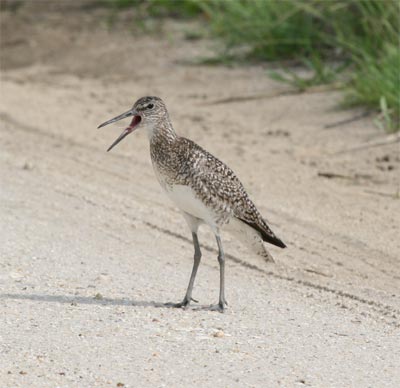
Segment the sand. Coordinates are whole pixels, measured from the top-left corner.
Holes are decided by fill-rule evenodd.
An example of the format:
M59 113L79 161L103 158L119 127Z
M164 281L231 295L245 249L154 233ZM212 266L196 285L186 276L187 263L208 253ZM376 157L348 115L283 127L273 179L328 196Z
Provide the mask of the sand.
M341 92L316 89L300 95L267 77L268 65L216 67L195 64L197 60L212 53L215 41L185 39L185 32L194 25L176 21L167 22L159 32L143 32L132 26L129 11L118 14L112 27L106 22L110 11L80 2L37 3L27 2L14 11L7 7L1 12L0 197L0 387L290 387L398 387L400 383L400 308L399 143L370 147L388 136L368 117L326 129L330 124L358 116L363 110L340 110ZM165 100L177 132L194 140L224 161L237 173L260 210L289 248L270 248L277 264L266 264L227 234L222 235L227 256L227 312L222 314L201 309L165 309L163 302L182 300L191 271L193 250L189 231L178 210L166 199L152 172L147 135L138 130L108 154L105 150L124 128L125 121L97 131L98 124L125 111L142 95L159 95ZM200 232L203 257L193 295L201 308L218 300L218 269L216 245L211 232L204 227Z

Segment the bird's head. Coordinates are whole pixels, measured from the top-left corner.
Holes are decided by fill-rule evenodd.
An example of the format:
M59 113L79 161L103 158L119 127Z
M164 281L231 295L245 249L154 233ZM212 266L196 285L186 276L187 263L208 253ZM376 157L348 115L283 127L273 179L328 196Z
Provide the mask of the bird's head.
M107 151L109 151L129 134L131 133L140 127L144 127L151 132L159 121L165 118L168 118L168 113L164 102L158 97L142 97L136 101L132 108L126 112L119 115L101 124L98 128L102 127L128 117L133 116L130 124L121 134L108 149Z

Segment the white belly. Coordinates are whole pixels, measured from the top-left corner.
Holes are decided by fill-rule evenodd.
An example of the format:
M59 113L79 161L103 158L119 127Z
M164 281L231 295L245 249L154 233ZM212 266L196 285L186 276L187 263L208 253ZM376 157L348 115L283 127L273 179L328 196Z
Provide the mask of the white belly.
M200 199L196 197L195 193L190 187L181 185L175 185L171 187L166 186L164 188L169 198L175 203L178 208L187 213L193 216L202 220L209 225L214 228L216 227L216 223L217 215L210 209L206 207Z

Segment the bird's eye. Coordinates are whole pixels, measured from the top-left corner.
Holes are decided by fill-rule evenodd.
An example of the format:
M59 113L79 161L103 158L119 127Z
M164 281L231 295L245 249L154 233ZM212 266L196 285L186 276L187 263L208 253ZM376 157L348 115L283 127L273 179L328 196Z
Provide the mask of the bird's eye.
M152 109L154 106L154 104L149 104L148 106L147 104L147 109Z

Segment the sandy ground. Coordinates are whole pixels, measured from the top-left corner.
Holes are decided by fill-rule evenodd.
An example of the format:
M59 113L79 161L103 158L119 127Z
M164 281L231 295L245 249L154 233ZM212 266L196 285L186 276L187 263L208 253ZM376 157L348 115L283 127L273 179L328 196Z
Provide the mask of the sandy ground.
M400 308L399 225L400 203L398 197L400 165L398 144L348 151L354 147L386 138L368 118L328 129L324 126L353 117L361 112L337 109L341 97L337 91L278 95L286 87L270 80L261 66L225 68L189 64L211 52L212 42L184 40L187 24L167 23L161 35L132 31L128 13L119 14L111 31L107 23L108 11L77 2L46 4L28 1L15 11L3 7L1 15L0 196L0 387L15 387L213 387L400 387ZM153 175L146 133L134 133L110 153L104 152L126 123L96 130L98 124L128 109L139 96L159 95L166 101L177 132L196 141L230 165L240 177L259 208L287 244L288 250L271 249L278 264L268 265L253 256L228 235L223 235L227 256L227 298L230 306L225 315L205 310L177 310L164 308L161 303L182 299L193 262L190 233L177 210L166 200ZM206 228L200 234L204 254L193 296L204 306L217 301L218 273L215 242ZM217 103L226 98L271 94L276 96ZM337 174L331 179L321 174Z

